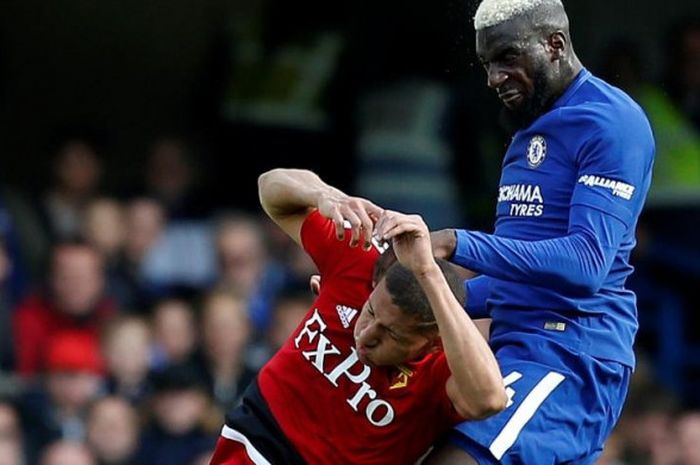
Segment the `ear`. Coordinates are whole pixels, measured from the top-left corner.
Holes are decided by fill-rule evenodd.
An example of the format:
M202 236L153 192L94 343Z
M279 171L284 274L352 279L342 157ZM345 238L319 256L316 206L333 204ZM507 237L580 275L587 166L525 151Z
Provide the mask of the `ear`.
M443 347L442 340L438 333L436 331L436 334L430 338L429 348L428 353L433 353L438 352L443 350Z
M558 31L549 35L547 39L546 48L550 55L550 61L554 62L563 58L564 56L567 44L567 40L565 35L562 31Z

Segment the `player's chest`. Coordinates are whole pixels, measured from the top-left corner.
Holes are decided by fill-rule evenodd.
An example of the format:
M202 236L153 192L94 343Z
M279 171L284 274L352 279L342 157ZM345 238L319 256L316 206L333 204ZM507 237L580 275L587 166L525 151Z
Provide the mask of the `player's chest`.
M420 397L424 394L426 380L416 367L388 368L371 367L362 363L354 346L353 329L358 309L338 304L321 310L315 308L307 316L293 336L289 349L298 375L302 375L309 388L317 391L316 401L333 411L343 409L346 419L382 430L395 426L428 402Z
M577 169L574 156L557 138L537 133L519 133L513 140L505 156L497 196L497 213L499 218L548 219L552 220L561 219L566 216L575 184Z

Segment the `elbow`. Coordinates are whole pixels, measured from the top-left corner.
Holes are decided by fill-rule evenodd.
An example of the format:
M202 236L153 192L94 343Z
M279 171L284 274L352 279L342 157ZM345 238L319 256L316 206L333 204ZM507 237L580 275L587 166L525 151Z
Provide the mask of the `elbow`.
M455 403L455 409L460 416L469 420L482 420L492 416L502 411L506 408L508 400L506 392L501 383L500 387L482 395L463 402Z
M475 419L484 419L494 415L504 410L507 405L507 395L504 388L500 386L500 389L496 390L489 395L481 402L478 410L474 412L475 416Z
M265 172L258 176L258 191L261 196L266 189L268 189L275 176L275 172L279 169L274 169Z
M569 255L569 262L561 268L570 270L566 275L567 285L575 294L584 297L589 297L599 292L603 285L612 263L612 257L606 255L606 249L602 246L598 238L590 236L589 234L576 235L577 242L573 243L576 247L575 253Z
M258 194L259 200L264 209L269 213L273 209L277 199L284 197L284 181L285 169L276 168L262 173L258 178Z

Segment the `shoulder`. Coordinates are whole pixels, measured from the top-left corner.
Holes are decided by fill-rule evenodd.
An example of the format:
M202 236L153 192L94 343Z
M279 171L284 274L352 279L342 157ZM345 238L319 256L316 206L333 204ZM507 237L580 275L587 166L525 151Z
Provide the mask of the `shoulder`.
M595 77L591 77L584 85L579 94L566 105L559 109L559 119L561 124L570 127L578 133L580 137L588 139L592 136L617 139L633 137L651 140L653 136L650 124L644 111L639 104L623 91Z

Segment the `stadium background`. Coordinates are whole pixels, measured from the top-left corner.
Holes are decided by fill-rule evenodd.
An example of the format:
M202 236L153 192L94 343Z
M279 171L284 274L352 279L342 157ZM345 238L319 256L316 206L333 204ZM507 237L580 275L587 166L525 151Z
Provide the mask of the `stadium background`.
M273 166L308 167L342 189L369 196L385 205L422 213L433 228L458 225L490 230L500 158L509 136L499 127L498 105L473 54L474 36L470 22L476 4L467 0L352 2L258 0L24 1L4 1L0 23L0 230L4 252L0 260L0 464L56 465L62 454L73 464L205 464L223 411L284 335L307 301L306 277L314 268L258 214L255 176ZM624 417L601 464L700 465L700 355L696 290L700 269L697 229L700 209L700 27L698 0L567 1L575 47L585 66L631 92L648 111L660 144L654 187L640 225L632 287L638 292L641 327L637 347L640 363ZM74 315L62 314L60 286L72 271L83 278L68 282L62 299L74 302ZM671 33L687 30L683 43ZM98 250L104 261L92 260L91 250Z

